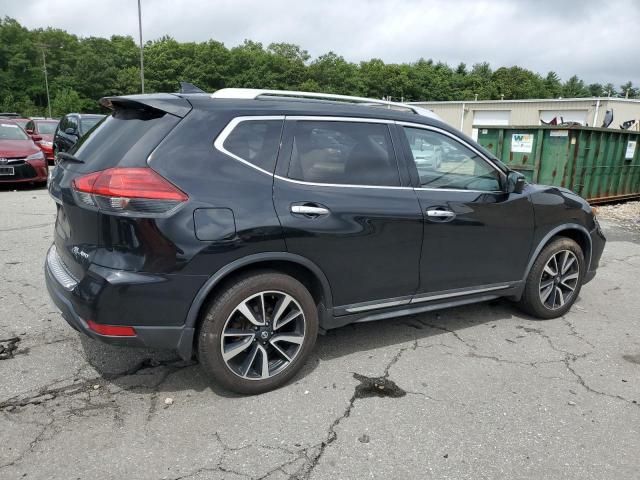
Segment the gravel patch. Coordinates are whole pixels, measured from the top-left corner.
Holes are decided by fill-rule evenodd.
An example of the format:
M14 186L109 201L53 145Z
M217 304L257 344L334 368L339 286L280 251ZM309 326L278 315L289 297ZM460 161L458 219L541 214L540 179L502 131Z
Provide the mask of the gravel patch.
M640 230L640 201L635 201L631 202L621 203L594 207L595 210L599 219L611 222L621 227L629 229Z

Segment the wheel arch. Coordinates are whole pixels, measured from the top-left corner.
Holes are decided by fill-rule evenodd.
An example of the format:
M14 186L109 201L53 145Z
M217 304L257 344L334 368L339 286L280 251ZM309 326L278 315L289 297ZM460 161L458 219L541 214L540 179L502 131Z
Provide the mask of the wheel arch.
M526 281L533 264L540 253L555 237L565 237L576 241L583 251L587 271L589 270L591 262L592 244L590 235L587 229L582 225L574 223L570 223L557 226L546 233L530 256L525 273L522 280Z
M319 314L321 326L333 307L331 290L328 280L320 268L312 262L304 257L286 252L267 252L251 255L238 259L220 269L205 282L196 295L189 309L185 324L186 328L193 329L197 327L201 312L211 295L215 293L218 288L223 287L227 282L240 275L253 270L262 270L273 269L290 275L305 285L320 308Z

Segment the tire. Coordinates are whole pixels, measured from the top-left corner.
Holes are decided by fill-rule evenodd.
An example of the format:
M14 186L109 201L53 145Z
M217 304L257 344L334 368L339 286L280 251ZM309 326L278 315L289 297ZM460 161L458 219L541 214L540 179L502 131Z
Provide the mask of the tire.
M578 297L582 284L585 272L585 262L582 250L576 242L568 238L558 237L553 240L542 250L533 264L527 278L523 295L518 306L526 313L540 319L550 319L562 316L569 310Z
M283 386L297 373L304 364L314 346L318 332L318 313L316 304L308 290L297 280L287 275L274 271L261 271L240 278L223 290L211 303L202 322L198 335L198 356L201 366L212 379L227 390L243 394L260 394ZM264 367L267 358L266 377Z

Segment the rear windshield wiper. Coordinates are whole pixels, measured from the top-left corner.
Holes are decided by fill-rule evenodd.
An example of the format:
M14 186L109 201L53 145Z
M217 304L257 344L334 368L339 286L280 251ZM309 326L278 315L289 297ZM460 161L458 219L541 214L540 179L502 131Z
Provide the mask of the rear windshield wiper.
M78 158L73 155L66 152L61 152L57 153L57 159L76 163L85 163L84 160Z

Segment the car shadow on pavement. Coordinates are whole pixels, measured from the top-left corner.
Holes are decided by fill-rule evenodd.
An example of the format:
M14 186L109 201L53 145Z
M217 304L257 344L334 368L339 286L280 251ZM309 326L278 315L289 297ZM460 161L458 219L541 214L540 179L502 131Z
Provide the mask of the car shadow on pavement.
M42 183L43 184L36 183L22 182L20 183L0 183L0 192L9 191L23 191L42 190L46 189L46 184Z
M489 302L379 321L348 325L339 329L331 330L325 335L319 336L314 351L302 369L289 384L297 382L311 374L322 362L359 353L366 354L371 351L440 335L447 335L470 327L511 318L516 311L512 304L504 299ZM80 341L87 361L98 373L103 381L127 389L136 389L136 393L173 392L183 390L192 390L198 392L209 390L222 397L238 397L241 396L224 390L208 379L195 360L188 362L181 360L175 352L108 345L79 334Z

